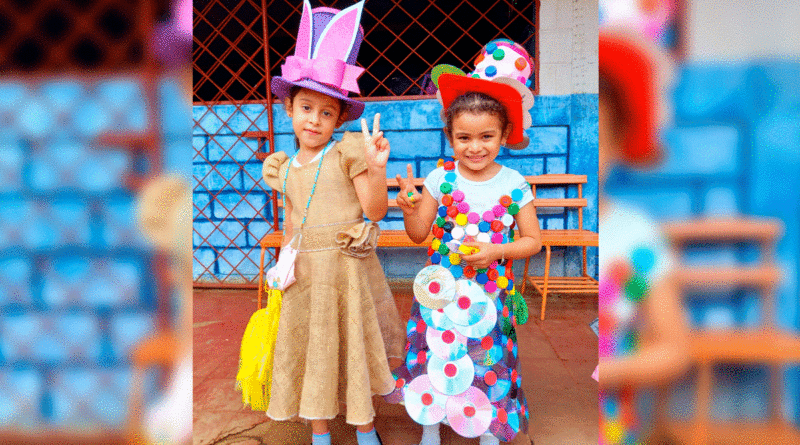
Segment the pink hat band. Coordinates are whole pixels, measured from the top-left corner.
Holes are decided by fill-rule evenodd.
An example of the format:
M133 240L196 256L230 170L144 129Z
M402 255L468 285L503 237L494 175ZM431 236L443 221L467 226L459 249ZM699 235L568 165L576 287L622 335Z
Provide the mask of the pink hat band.
M285 62L282 66L282 76L289 81L294 82L303 79L310 79L331 86L331 87L356 93L360 92L357 82L357 78L365 71L364 68L348 64L343 60L327 57L318 57L314 59L308 59L292 55L287 57Z

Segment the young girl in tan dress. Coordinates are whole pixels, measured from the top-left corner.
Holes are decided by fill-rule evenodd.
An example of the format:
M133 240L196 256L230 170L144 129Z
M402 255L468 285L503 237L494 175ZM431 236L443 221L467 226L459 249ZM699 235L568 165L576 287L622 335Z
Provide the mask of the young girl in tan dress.
M341 11L323 7L312 9L305 0L295 54L288 57L281 76L272 79L272 91L283 101L295 133L298 149L291 159L283 152L272 154L263 163L263 177L266 184L284 196L284 243L298 249L295 265L296 282L284 291L274 355L273 371L267 415L274 420L286 420L299 417L311 421L314 444L329 444L328 420L340 414L340 403L346 405L346 422L357 426L359 445L381 443L373 427L373 395L391 393L395 386L387 356L402 358L404 351L404 329L375 250L379 229L375 222L383 218L387 211L386 165L390 150L389 143L379 130L379 115L375 116L373 134L368 133L366 122L362 120L363 134L345 133L340 142L332 139L333 131L347 121L359 118L365 105L348 97L347 91L359 92L355 79L364 70L355 66L355 59L363 33L359 25L363 1ZM295 236L302 233L299 243Z

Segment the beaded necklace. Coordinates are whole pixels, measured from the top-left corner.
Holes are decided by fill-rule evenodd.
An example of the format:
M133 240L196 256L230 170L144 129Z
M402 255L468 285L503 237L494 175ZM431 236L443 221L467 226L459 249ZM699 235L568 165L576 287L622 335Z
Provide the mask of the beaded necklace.
M513 241L514 216L520 211L518 203L523 197L523 191L517 188L509 195L502 196L492 208L480 215L476 212L471 212L463 191L458 189L455 161L449 160L443 163L445 172L444 179L439 188L443 194L438 211L438 216L432 229L434 239L428 252L432 264L439 264L449 269L456 279L463 276L469 279L473 278L489 293L493 293L499 289L513 290L514 286L513 280L508 279L503 272L506 261L494 261L488 268L475 270L472 266L460 267L461 255L469 253L468 247L461 246L462 241L472 241L501 244ZM501 233L507 226L511 236ZM498 266L504 268L498 271Z
M313 183L312 189L305 207L300 229L297 248L300 249L300 240L302 237L302 229L306 221L308 210L317 185L322 163L325 155L336 141L332 139L323 150L319 160ZM299 153L299 149L289 161L282 186L282 193L285 198L286 194L286 184L288 179L289 171L294 161Z

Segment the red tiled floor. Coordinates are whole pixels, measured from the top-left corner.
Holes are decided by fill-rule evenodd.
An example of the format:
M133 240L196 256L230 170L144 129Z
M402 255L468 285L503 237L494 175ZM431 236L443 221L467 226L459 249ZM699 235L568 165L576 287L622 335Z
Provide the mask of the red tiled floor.
M590 376L597 363L597 338L587 325L597 316L597 300L589 297L549 295L548 299L547 320L539 321L540 298L528 299L531 316L529 322L518 329L520 368L531 414L531 437L536 445L561 444L597 444L597 384ZM233 387L238 366L239 343L247 322L256 308L256 291L218 290L197 290L194 302L194 404L194 445L248 445L271 444L290 445L310 443L310 428L301 422L272 422L261 412L254 412L242 406L240 393ZM404 407L378 401L376 425L385 445L411 445L420 439L421 427L409 419ZM330 423L333 442L340 445L355 445L355 427L345 424L341 416ZM409 283L392 283L401 317L408 317L412 292ZM442 445L477 445L479 440L462 438L447 427L442 427ZM528 445L528 438L520 436L513 444Z

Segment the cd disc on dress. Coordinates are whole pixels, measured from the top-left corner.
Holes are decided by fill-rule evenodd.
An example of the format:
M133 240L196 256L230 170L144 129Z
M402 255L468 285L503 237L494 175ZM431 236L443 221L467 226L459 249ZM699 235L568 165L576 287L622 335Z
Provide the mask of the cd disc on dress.
M447 396L437 391L431 384L430 380L427 375L421 375L413 380L405 389L405 398L404 396L405 407L410 417L418 423L424 425L432 425L441 421L445 418L446 414L445 406L447 400Z
M428 326L440 330L454 329L454 324L445 314L443 309L430 309L419 304L419 309L421 317L426 322Z
M493 309L494 306L485 294L483 288L473 281L467 280L457 280L455 295L453 302L444 307L444 313L457 325L466 326L474 324L481 320L487 311Z
M516 401L519 414L520 426L520 431L526 432L528 431L529 421L530 416L525 396L522 388L518 388L517 393L517 397Z
M475 387L471 387L462 394L449 397L446 404L447 418L450 425L455 432L464 437L477 437L487 431L494 416L494 407L484 393Z
M407 355L406 362L406 366L412 376L418 376L425 373L426 371L429 360L429 352L425 350L411 350Z
M428 358L428 375L433 386L439 391L447 395L453 395L460 394L467 390L473 382L474 374L474 366L468 355L466 355L457 360L447 361L434 355Z
M414 282L414 294L417 300L421 305L431 309L439 309L444 307L453 301L456 289L455 280L451 272L447 269L439 265L432 265L424 268L416 275Z
M427 323L421 318L411 318L407 324L407 340L412 348L418 350L427 349L426 335L427 327Z
M517 409L516 401L509 399L502 403L493 402L495 409L495 415L489 427L490 432L501 441L510 442L520 432L520 422L519 413Z
M503 349L499 342L499 337L490 331L489 335L479 339L470 338L467 342L468 354L476 365L490 367L502 361L503 359Z
M411 375L408 369L405 365L402 365L392 371L393 378L395 379L395 389L389 394L384 396L384 400L389 403L397 404L398 403L402 403L404 398L404 393L405 387L412 381Z
M482 318L474 324L466 326L459 325L455 325L455 329L457 330L467 337L474 339L481 339L490 333L495 326L497 319L497 311L496 311L493 303L487 299L488 305L490 305Z
M467 339L464 335L453 329L441 331L428 326L426 338L428 346L435 355L445 360L457 360L467 354Z
M509 369L500 362L490 368L481 367L476 369L476 374L480 374L480 378L475 377L476 382L475 386L484 391L492 402L500 401L508 396L512 384L511 379L511 374Z

